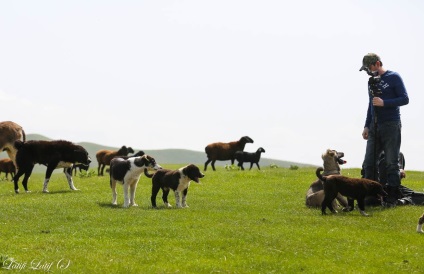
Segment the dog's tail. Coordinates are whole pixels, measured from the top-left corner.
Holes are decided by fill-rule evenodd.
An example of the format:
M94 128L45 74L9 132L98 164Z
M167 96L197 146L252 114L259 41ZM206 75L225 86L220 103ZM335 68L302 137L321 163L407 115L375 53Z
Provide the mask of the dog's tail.
M24 142L20 140L16 140L14 144L15 148L19 150L24 144Z
M145 168L144 171L145 176L149 178L152 178L153 176L153 174L149 174L147 168Z
M321 167L318 167L316 171L316 175L320 180L324 182L326 181L326 177L324 176L322 176L321 172L325 170Z

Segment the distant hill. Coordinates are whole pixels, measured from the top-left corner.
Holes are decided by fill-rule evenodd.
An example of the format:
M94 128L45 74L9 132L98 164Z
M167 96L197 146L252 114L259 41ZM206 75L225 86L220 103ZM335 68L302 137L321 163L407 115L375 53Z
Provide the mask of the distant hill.
M133 148L135 152L142 150L146 153L154 157L158 163L162 165L171 164L179 164L183 165L191 163L201 166L201 171L207 158L204 152L182 149L171 149L151 150L147 149ZM116 150L120 147L111 147L88 142L77 143L85 148L91 157L92 161L90 168L94 168L97 170L96 152L102 149ZM260 161L260 165L265 167L274 164L278 166L287 168L293 165L300 166L298 167L315 166L309 164L286 161L266 158L262 157ZM38 134L26 134L26 140L53 140L45 136ZM46 168L41 165L36 165L34 169L35 173L45 172ZM215 165L221 167L231 163L229 161L217 161ZM0 159L9 157L5 152L0 152ZM244 168L249 167L249 164L244 164Z

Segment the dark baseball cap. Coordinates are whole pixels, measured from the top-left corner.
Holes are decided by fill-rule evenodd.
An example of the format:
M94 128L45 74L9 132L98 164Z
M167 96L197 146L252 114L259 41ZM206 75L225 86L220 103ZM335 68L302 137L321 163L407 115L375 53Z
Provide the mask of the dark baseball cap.
M369 53L363 57L362 66L359 71L361 71L368 68L370 65L374 64L378 61L382 62L381 61L380 57L377 54L373 53Z

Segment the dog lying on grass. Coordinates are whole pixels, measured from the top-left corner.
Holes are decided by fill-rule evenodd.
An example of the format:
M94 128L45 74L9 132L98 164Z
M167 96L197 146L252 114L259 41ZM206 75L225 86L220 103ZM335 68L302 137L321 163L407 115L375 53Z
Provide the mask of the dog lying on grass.
M424 213L419 219L418 221L417 230L418 233L424 233L424 230L423 232L422 227L424 223Z
M144 172L147 177L152 178L152 189L151 202L153 208L157 208L156 201L156 196L161 188L163 193L162 199L166 207L170 208L172 207L169 203L167 198L171 188L174 191L176 203L176 208L188 207L186 202L188 190L191 181L196 181L194 182L199 183L199 178L203 178L205 175L201 173L198 167L192 164L175 170L162 169L157 171L153 174L149 174L145 168ZM182 193L182 198L180 203L180 193Z
M332 202L336 197L338 193L348 197L348 207L343 210L346 211L352 211L354 207L354 200L357 200L360 213L364 216L369 216L365 211L365 196L377 196L380 198L387 196L387 194L380 183L368 179L360 178L350 178L339 175L322 176L319 167L316 172L317 177L324 182L324 194L325 196L321 206L322 214L325 215L327 206L333 214L337 212L332 205Z
M341 165L347 162L341 158L345 157L343 152L339 152L335 150L327 149L325 153L322 154L323 166L325 168L321 168L321 171L323 171L323 176L334 174L340 175L340 165ZM306 199L305 204L309 207L320 207L324 198L324 189L323 182L319 179L311 184L306 194ZM336 199L332 202L333 208L339 207L336 201L343 207L347 207L348 206L346 198L341 195L342 194L337 194Z

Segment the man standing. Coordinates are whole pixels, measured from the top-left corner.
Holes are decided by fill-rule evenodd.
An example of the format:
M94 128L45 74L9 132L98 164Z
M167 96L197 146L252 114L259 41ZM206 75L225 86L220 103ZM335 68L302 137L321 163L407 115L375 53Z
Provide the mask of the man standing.
M364 70L371 76L368 84L369 102L365 126L361 136L367 141L366 152L364 162L364 177L369 179L376 180L375 176L376 172L378 156L384 150L386 160L387 182L387 191L389 195L386 202L390 204L395 204L400 195L400 174L398 160L401 142L401 130L400 107L409 103L409 98L402 79L398 73L383 68L383 64L380 57L374 53L370 53L364 56L360 70Z

